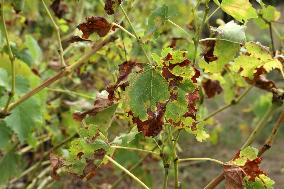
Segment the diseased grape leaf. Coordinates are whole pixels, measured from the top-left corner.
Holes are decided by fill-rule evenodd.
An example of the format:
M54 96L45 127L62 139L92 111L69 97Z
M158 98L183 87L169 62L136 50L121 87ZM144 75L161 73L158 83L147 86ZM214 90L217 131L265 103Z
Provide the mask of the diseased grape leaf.
M158 103L157 108L158 109L154 112L150 110L149 109L147 113L148 115L147 120L143 121L138 117L135 117L132 112L128 112L130 113L128 114L132 116L132 121L137 125L138 131L143 133L144 136L149 136L149 137L158 135L163 128L164 122L164 116L166 109L166 104L164 104Z
M105 154L109 153L109 144L105 139L99 132L99 127L95 125L88 125L79 129L78 133L80 137L75 139L70 143L70 147L68 149L68 153L62 156L53 155L51 161L54 163L53 168L53 174L57 177L56 171L58 168L63 167L70 173L81 179L88 180L95 176L97 168L102 164Z
M105 18L97 16L91 16L93 17L88 17L86 18L86 22L82 23L77 26L79 30L81 30L83 33L82 38L86 39L90 38L89 37L92 33L96 33L101 37L102 37L106 36L111 29L112 28L112 24L109 23Z
M105 0L105 5L104 9L108 15L111 15L115 13L115 10L117 7L118 6L122 3L123 0Z
M68 11L68 6L63 2L61 1L63 0L54 0L50 6L50 7L53 11L55 15L59 18L62 18Z
M278 59L273 58L267 48L264 47L259 44L253 42L249 42L245 44L245 49L246 51L234 60L234 64L231 67L232 71L238 72L239 71L241 76L246 77L250 78L248 79L252 79L256 76L259 76L258 71L261 71L258 69L263 69L263 71L267 73L273 70L273 69L277 69L281 71L282 75L284 75L283 72L283 67L281 63Z
M250 19L252 18L256 18L258 17L257 12L253 7L249 1L250 0L222 0L221 6L222 10L233 17L240 22L245 22Z
M199 62L199 66L204 69L205 73L221 73L223 70L225 65L229 63L229 62L233 60L240 48L240 45L232 42L218 40L215 44L215 42L207 42L204 44L206 49L205 48L204 58Z
M208 98L211 98L218 94L220 94L223 90L223 89L220 84L219 81L215 80L208 79L202 82L202 86Z
M84 42L91 42L91 40L80 38L82 37L76 36L71 36L73 37L69 37L71 38L66 41L69 43Z
M263 172L260 168L260 164L262 160L262 159L258 157L258 150L255 148L248 146L236 154L235 158L231 161L224 165L224 173L225 177L226 189L240 189L249 188L253 189L257 188L264 189L268 188L272 189L273 187L274 181L273 181L268 177L267 177L265 172Z
M165 79L156 71L150 68L142 73L137 74L135 78L133 78L132 82L131 80L128 89L128 94L129 102L128 100L129 105L134 117L138 117L141 121L145 121L146 120L148 116L147 112L155 112L158 103L162 103L168 100L169 96L168 85Z

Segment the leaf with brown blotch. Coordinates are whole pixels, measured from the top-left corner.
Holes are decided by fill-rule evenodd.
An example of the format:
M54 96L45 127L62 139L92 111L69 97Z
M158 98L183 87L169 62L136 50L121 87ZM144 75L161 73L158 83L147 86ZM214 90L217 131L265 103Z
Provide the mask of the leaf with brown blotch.
M148 119L144 121L141 121L139 118L135 117L134 117L132 112L129 112L129 115L133 116L132 119L134 124L135 123L137 125L138 129L138 131L143 133L144 136L153 137L153 136L157 136L163 128L164 120L164 116L166 109L166 104L158 104L157 106L157 110L156 112L148 111Z
M100 112L113 105L114 103L115 102L111 101L107 98L97 97L97 98L94 103L94 107L90 110L84 111L86 112L77 112L73 113L73 119L74 119L81 122L87 115L94 116L99 112Z
M107 14L111 15L114 14L115 10L114 12L115 6L116 6L121 4L122 0L105 0L105 6L104 8Z
M268 80L265 76L261 75L262 76L257 77L252 80L248 79L250 78L245 78L248 83L258 88L271 92L272 92L274 91L272 90L277 88L275 83L271 80Z
M209 40L207 41L203 41L202 44L204 46L204 50L203 53L204 59L207 63L212 62L218 59L219 58L214 55L214 50L216 42L215 40Z
M108 22L105 18L97 16L94 16L86 18L86 22L82 23L77 26L77 28L83 32L82 38L87 39L88 39L91 34L95 32L96 33L101 37L102 37L106 36L111 29L112 28L112 24Z
M109 94L108 97L111 101L115 100L115 90L117 90L117 88L121 87L125 88L127 86L124 84L127 84L128 86L127 79L129 75L135 67L138 67L142 69L143 65L134 61L125 61L125 62L119 65L119 71L118 78L115 84L113 85L108 86L107 89L106 89Z
M50 7L58 18L62 18L67 12L68 7L67 6L66 4L62 3L62 1L60 0L54 0Z
M208 98L211 98L218 94L220 94L223 90L223 89L220 85L219 81L215 80L208 79L202 82L202 86Z
M196 120L197 106L196 106L198 101L200 100L199 90L197 89L195 89L195 91L191 93L189 93L186 95L187 105L188 110L184 115L184 117L190 117L194 119L195 120Z

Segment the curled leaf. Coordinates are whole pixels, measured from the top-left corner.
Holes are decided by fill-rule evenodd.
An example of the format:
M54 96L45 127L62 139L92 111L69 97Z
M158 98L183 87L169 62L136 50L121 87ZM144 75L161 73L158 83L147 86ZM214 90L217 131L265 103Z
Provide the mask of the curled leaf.
M107 14L111 15L114 14L115 11L114 11L117 6L121 4L122 0L105 0L105 6L104 8Z
M112 26L112 24L108 22L105 18L97 16L91 16L93 17L88 17L86 18L86 22L82 23L77 26L77 28L83 32L83 34L82 38L87 39L88 39L91 34L95 32L96 33L101 37L103 37L111 30Z
M65 4L60 0L54 0L50 7L53 11L55 15L59 18L62 18L67 12L68 8L66 4Z

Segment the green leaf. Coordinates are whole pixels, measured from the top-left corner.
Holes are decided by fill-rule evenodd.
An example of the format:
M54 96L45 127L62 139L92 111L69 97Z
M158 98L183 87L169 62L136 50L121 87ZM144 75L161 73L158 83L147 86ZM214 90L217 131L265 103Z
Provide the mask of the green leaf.
M0 86L1 86L7 89L9 86L8 75L5 69L0 68Z
M274 6L268 5L270 6L264 7L261 11L262 16L266 21L270 22L279 20L280 16L281 18L281 14Z
M162 5L164 6L159 7L152 12L148 19L148 31L151 33L156 33L164 24L168 18L168 7L166 5Z
M250 161L256 159L258 156L258 149L249 146L240 151L240 153L239 158L236 159L232 162L236 165L240 166L244 166L249 159Z
M130 143L134 140L136 136L139 132L137 131L137 127L134 127L134 129L128 133L124 133L118 136L116 136L114 140L113 140L111 144L119 145L124 146L128 145Z
M221 6L222 10L233 17L240 22L245 22L249 19L258 17L256 10L254 9L249 1L250 0L223 0L221 4Z
M18 156L15 152L11 151L12 152L8 152L6 155L4 155L0 161L0 170L1 174L0 181L0 185L6 184L10 179L15 177L21 173L21 170L23 163L20 159L19 154Z
M42 112L41 107L37 100L35 98L31 98L18 106L13 110L12 109L11 115L10 115L4 119L5 123L6 123L7 127L11 128L17 135L21 143L24 143L28 138L31 134L34 128L38 127L42 122Z
M10 142L10 138L12 134L11 130L7 127L4 121L0 121L0 149L2 149L6 147Z
M232 42L218 40L216 43L214 50L214 56L218 57L217 58L215 61L208 63L203 59L200 61L199 66L204 69L205 72L208 73L219 73L223 70L225 65L229 63L229 62L233 60L240 48L240 45Z
M168 85L166 81L159 73L152 69L150 69L140 74L137 74L136 79L132 80L128 88L129 90L128 94L129 98L129 103L132 113L133 111L134 116L138 117L142 120L146 120L147 118L147 111L148 109L154 111L156 107L157 103L166 101L169 97Z
M38 42L34 39L32 35L26 35L25 38L25 44L29 51L33 60L33 63L37 65L39 64L42 59L42 51L39 45L38 46Z
M246 189L274 189L273 185L276 183L271 179L265 175L263 174L262 174L257 177L256 177L254 181L250 181L246 176L245 179L245 183Z

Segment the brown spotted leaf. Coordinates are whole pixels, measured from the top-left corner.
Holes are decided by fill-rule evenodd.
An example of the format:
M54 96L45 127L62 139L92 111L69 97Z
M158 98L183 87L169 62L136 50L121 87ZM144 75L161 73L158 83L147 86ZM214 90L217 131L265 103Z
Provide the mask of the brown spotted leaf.
M152 137L158 135L163 128L164 120L164 116L166 109L166 104L161 104L160 102L157 106L157 110L156 112L148 111L148 119L144 121L143 121L137 117L134 117L132 112L128 112L130 113L128 114L132 116L133 123L137 124L138 131L143 133L144 136Z
M82 38L86 39L90 38L89 37L92 33L96 33L101 37L103 37L108 34L108 33L111 29L112 28L112 24L108 22L105 18L97 16L94 16L86 18L86 22L82 23L77 26L79 30L80 30L84 33L83 34Z

